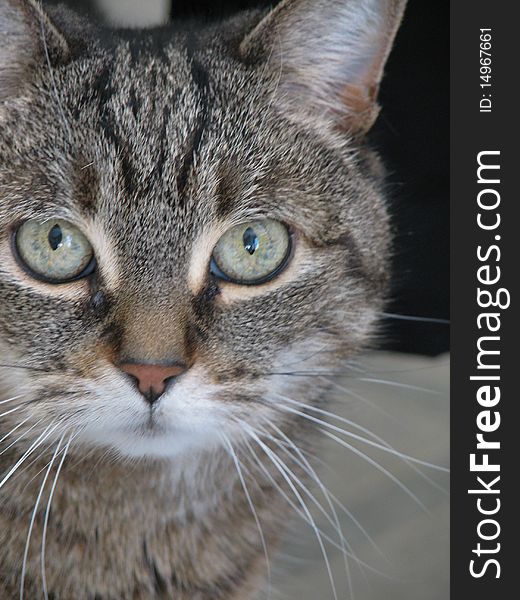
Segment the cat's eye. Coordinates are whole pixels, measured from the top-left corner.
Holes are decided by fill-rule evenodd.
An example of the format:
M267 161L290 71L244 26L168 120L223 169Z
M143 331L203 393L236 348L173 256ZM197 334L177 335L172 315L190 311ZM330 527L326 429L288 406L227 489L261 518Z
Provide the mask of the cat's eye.
M32 219L23 223L15 233L15 248L19 259L33 277L52 283L63 283L75 280L90 274L95 269L95 261L93 248L83 233L76 227L67 221L60 219L40 220Z
M243 285L255 285L263 283L275 277L285 266L290 255L291 247L291 236L286 226L279 221L268 219L245 223L229 229L219 240L213 251L210 270L214 275L224 280Z

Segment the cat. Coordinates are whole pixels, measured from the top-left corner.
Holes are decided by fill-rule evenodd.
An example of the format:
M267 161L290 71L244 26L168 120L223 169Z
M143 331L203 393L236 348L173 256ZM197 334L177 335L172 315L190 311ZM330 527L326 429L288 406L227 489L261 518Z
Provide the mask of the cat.
M273 9L242 12L220 22L183 21L147 30L106 30L63 8L43 10L37 0L0 0L0 465L0 594L1 598L235 600L253 598L266 584L266 571L298 493L279 456L281 444L300 457L292 471L300 478L310 474L301 449L310 447L315 433L301 406L316 407L327 397L327 385L315 375L342 365L371 341L387 290L392 239L385 202L384 168L365 138L378 113L377 91L406 0L284 0Z

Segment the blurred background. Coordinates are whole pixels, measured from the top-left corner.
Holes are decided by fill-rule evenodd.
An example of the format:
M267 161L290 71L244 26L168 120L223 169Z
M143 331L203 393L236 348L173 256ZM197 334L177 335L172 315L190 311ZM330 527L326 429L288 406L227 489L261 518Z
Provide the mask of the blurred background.
M360 358L350 374L334 380L335 397L329 409L337 418L322 416L339 431L332 428L316 451L319 461L318 477L331 494L327 498L319 484L310 487L306 500L324 542L325 558L314 528L304 519L296 518L272 566L271 599L300 600L333 599L332 576L339 600L447 600L449 596L449 474L422 463L448 467L449 455L449 219L449 0L430 2L410 0L387 67L380 95L383 110L371 134L371 144L381 152L389 171L390 206L395 234L392 296L382 323L379 348ZM118 27L153 26L189 15L212 20L245 8L277 4L263 0L67 0L67 4ZM342 543L351 555L344 561ZM334 504L338 520L331 512L329 502ZM401 452L419 463L395 454ZM338 523L346 541L341 542Z

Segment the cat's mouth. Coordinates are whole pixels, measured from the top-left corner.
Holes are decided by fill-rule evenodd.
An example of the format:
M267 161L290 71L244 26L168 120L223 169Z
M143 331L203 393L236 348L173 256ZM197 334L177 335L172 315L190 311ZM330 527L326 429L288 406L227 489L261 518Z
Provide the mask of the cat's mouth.
M218 434L209 430L200 430L168 425L156 418L152 418L141 424L135 424L131 427L116 429L108 429L93 431L85 431L84 440L91 444L113 448L119 455L134 458L174 458L194 451L207 449L218 443Z
M151 406L146 422L137 428L137 433L141 435L154 437L156 436L163 435L168 431L160 417L155 414L156 411Z
M220 407L209 394L204 400L199 393L172 394L151 406L145 406L136 398L135 403L122 398L120 405L116 397L111 404L113 410L104 413L103 419L98 415L87 423L80 436L88 445L100 446L113 449L120 455L135 458L157 457L172 458L198 450L206 450L220 443L219 433L226 425L227 420Z
M130 428L130 433L137 436L147 438L173 438L186 436L190 434L190 429L185 424L177 423L172 423L160 409L160 407L152 406L149 410L147 415L144 419L142 423L138 423L133 427Z
M179 423L172 423L170 419L166 416L160 406L153 406L148 407L150 408L142 415L140 419L127 423L123 430L127 435L139 438L150 438L183 436L186 432L186 427Z

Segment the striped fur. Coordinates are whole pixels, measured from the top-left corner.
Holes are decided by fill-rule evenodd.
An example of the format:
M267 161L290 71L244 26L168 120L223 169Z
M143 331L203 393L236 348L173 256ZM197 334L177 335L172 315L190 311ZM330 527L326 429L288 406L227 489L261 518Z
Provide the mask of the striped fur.
M68 450L53 497L46 536L46 579L49 598L103 600L169 598L180 600L245 600L261 588L265 573L263 543L250 505L253 501L270 553L290 510L275 487L288 488L279 471L262 456L269 476L258 468L243 442L244 423L256 429L271 420L299 444L308 445L312 436L302 420L276 408L282 393L313 405L322 401L328 390L313 376L294 378L275 375L291 369L317 371L341 365L368 343L385 296L391 240L379 158L365 144L363 135L377 113L375 92L405 2L393 0L287 0L270 14L248 12L221 23L180 22L153 30L109 31L85 22L62 9L45 17L34 0L0 0L0 399L21 407L0 419L0 438L21 439L0 455L3 473L41 436L43 441L20 470L0 488L0 597L18 597L28 527L46 466L57 451L51 482L66 443ZM294 253L288 266L276 279L253 288L220 282L209 275L208 264L214 242L232 225L261 215L289 223L294 231ZM66 218L82 229L95 249L99 269L86 280L55 286L35 281L20 268L11 251L11 232L18 222L34 218ZM122 355L157 362L181 356L190 366L153 414L115 365ZM40 559L50 482L36 511L23 582L26 598L40 598L43 587ZM226 442L236 447L252 497L248 498ZM152 417L156 426L153 435L145 428Z

